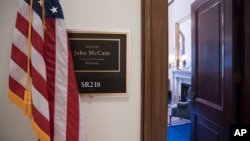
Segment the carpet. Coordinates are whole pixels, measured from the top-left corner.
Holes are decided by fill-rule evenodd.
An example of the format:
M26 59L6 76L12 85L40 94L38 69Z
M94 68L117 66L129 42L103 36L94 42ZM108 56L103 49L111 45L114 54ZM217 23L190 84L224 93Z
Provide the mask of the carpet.
M168 141L190 141L190 136L191 130L190 132L191 128L191 123L189 123L185 124L172 126L168 126L168 134L167 132L168 137Z

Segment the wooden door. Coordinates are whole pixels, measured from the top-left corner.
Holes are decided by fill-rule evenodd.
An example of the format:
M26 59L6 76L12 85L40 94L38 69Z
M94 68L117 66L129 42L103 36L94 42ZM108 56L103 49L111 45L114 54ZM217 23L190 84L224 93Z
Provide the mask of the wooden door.
M235 58L233 52L235 46L233 46L233 29L232 0L196 0L191 7L192 29L192 86L193 100L192 123L192 133L191 137L193 141L229 141L229 128L230 124L235 122L235 97L234 99L235 91L235 84L233 84L233 73L235 69Z

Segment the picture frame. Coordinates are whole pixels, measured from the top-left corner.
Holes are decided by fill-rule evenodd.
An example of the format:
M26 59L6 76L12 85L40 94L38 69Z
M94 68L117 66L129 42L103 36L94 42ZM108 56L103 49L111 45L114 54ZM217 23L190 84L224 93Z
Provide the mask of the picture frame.
M174 1L175 0L168 0L168 6L170 6Z
M187 15L175 23L175 53L176 69L188 69L190 68L186 68L187 58L191 63L191 19L190 15ZM182 62L182 66L181 64Z
M77 82L78 88L80 94L86 96L121 96L128 97L128 59L129 37L129 32L119 31L84 31L68 30L68 35L70 48L72 55L74 67L74 70Z

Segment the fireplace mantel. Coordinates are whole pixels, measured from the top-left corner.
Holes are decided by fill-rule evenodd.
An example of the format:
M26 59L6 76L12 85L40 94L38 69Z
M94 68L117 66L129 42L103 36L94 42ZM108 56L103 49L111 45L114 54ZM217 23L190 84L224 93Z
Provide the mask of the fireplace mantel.
M171 70L172 80L173 81L172 84L172 102L170 103L174 104L178 102L176 101L179 101L181 96L181 83L183 83L191 85L191 70L173 70L175 69Z

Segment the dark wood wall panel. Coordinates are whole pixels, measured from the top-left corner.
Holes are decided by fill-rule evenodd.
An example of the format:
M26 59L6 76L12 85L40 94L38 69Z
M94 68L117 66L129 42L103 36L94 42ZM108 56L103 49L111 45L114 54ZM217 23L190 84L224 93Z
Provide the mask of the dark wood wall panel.
M232 93L231 73L232 67L232 53L228 51L232 48L231 35L232 27L229 27L230 25L232 13L225 12L232 9L230 1L226 0L197 0L191 5L192 33L192 74L192 90L194 95L192 119L193 130L191 138L195 141L227 141L229 132L229 124L233 118L232 114L234 109L228 107L229 103L233 108L233 104L230 96Z
M197 114L195 119L197 120L196 123L197 135L195 140L200 141L222 141L223 132L222 128L217 126L214 124L213 124L201 116L198 115Z
M199 76L197 86L198 90L197 93L199 98L211 103L222 106L222 96L223 94L221 90L222 82L222 62L221 60L223 45L221 41L222 29L221 30L222 17L220 12L221 8L220 3L215 1L215 2L211 3L205 7L201 8L197 13L196 28L198 41L197 44L197 54L198 52L197 58L198 62L197 63L199 69L197 69L197 76Z
M249 63L250 57L250 15L249 17L250 11L250 1L248 0L244 0L243 6L239 8L239 9L243 11L244 14L241 14L242 18L242 22L240 23L242 28L241 34L242 32L243 34L243 38L240 39L243 39L243 47L242 45L243 51L243 60L244 60L243 65L243 71L244 69L242 76L243 74L242 87L242 95L240 100L241 106L241 122L246 124L250 124L250 86L249 88L250 82L250 67Z

